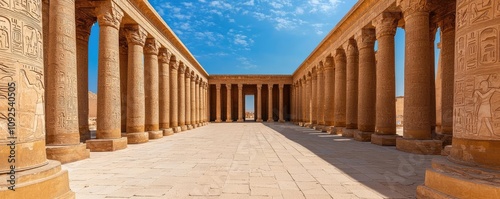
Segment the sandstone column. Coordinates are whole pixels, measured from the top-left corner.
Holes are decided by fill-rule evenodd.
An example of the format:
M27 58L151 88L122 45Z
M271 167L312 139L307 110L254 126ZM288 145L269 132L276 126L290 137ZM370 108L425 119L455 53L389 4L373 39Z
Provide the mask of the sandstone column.
M191 93L190 98L190 123L193 129L194 128L196 127L196 118L195 120L196 112L195 100L196 98L195 87L196 75L194 75L194 71L192 71L190 85L191 83L190 90Z
M218 123L222 122L221 115L221 110L222 106L221 101L221 86L220 84L216 84L216 114L216 118L215 122Z
M170 64L171 53L165 48L160 48L158 56L159 68L159 129L163 131L163 136L168 136L173 134L173 129L171 128L170 115L171 108L170 107L170 87L169 83L170 79L169 75L170 71L169 62Z
M321 61L318 66L317 74L318 78L317 95L317 113L318 127L315 129L323 131L325 124L324 116L325 108L324 102L325 92L326 84L325 86L324 70L323 61Z
M261 92L262 88L262 84L257 84L257 120L255 121L260 122L262 122L262 104L261 99L262 97Z
M335 55L335 114L335 118L334 123L335 129L334 133L338 134L342 134L342 130L346 125L346 56L344 50L340 48L336 50Z
M191 108L192 110L191 103L191 97L192 99L191 92L191 79L193 78L191 72L192 71L188 68L186 68L185 81L185 93L186 97L185 102L185 123L188 130L190 130L192 129L191 116Z
M120 60L119 58L120 72L120 101L121 107L120 105L121 115L121 131L122 133L126 133L127 116L126 111L127 113L127 99L128 69L128 44L126 38L123 30L121 33L120 31L119 48L119 54Z
M334 58L330 55L325 58L324 68L325 88L324 101L325 107L324 116L325 126L324 130L330 133L335 133L333 126L335 125L335 108L336 96L335 98L336 90L336 74L334 66Z
M371 141L371 135L375 132L376 108L376 64L374 46L376 37L375 33L375 29L369 28L364 28L356 35L356 39L359 53L359 77L358 109L358 131L355 132L354 136L357 141Z
M189 70L184 64L183 62L180 62L178 73L178 110L179 126L181 127L181 131L183 131L187 130L186 121L186 91L185 74L186 70Z
M403 138L398 138L396 142L397 149L406 152L422 154L440 154L442 142L440 141L431 140L430 108L430 95L431 91L430 78L431 72L429 68L431 64L430 60L429 45L429 11L427 1L421 1L406 0L399 2L405 19L406 48L405 49L405 92L404 115L404 133Z
M468 20L475 19L473 15L462 15L465 11L480 5L484 5L485 1L473 0L469 1L458 1L456 6L457 14L455 63L454 90L453 142L450 155L446 157L438 157L432 160L432 168L426 170L425 185L417 187L417 198L500 198L500 183L496 180L500 172L500 133L498 117L494 117L498 112L499 103L498 98L498 68L499 58L498 51L491 53L490 49L498 49L499 43L498 28L500 24L499 15L486 17L479 20ZM440 7L453 7L448 5L440 5ZM470 50L476 50L475 53L469 54ZM448 39L443 38L442 42Z
M318 112L317 110L318 106L317 102L318 96L317 90L318 92L317 86L318 88L317 69L317 65L313 70L311 80L311 93L312 93L310 98L311 104L311 114L312 128L315 128L318 123L317 118L318 118L317 114Z
M295 108L296 102L296 93L295 84L293 81L291 85L290 84L291 96L291 120L295 125L296 121L296 117L297 113Z
M376 115L375 134L372 135L371 139L371 143L386 146L395 146L397 137L396 132L396 120L395 97L396 92L395 81L395 50L394 37L396 33L397 24L400 17L400 13L387 13L389 12L381 14L372 22L376 28L376 36L378 43L376 74Z
M149 135L149 139L158 139L163 137L163 131L160 130L159 125L159 75L158 56L160 44L156 39L152 38L148 38L144 47L144 69L145 103L145 131L147 131Z
M284 84L279 84L279 122L284 123L285 121L284 116L283 97L284 97L283 94Z
M227 108L226 112L227 110L226 117L226 122L230 122L234 121L232 119L232 111L231 94L231 86L233 85L229 84L226 84L227 96Z
M455 13L450 13L440 22L441 34L441 55L442 59L441 63L442 71L441 103L441 130L440 134L449 135L446 137L451 137L453 130L453 97L454 93L455 53Z
M236 121L241 122L243 122L244 121L243 116L244 112L243 114L243 84L238 84L238 120Z
M274 122L273 115L273 84L268 84L268 118L267 122Z
M1 198L57 198L61 197L74 198L75 194L69 189L68 174L67 170L62 170L59 162L46 159L45 143L44 82L44 65L43 45L43 27L48 24L42 25L42 1L38 0L30 3L31 7L14 7L14 1L7 1L6 7L3 0L0 9L0 15L2 38L0 61L0 88L2 92L0 99L0 137L0 154L2 158L0 166L0 178L2 179L0 191ZM49 21L55 25L63 26L69 31L54 41L49 39L50 47L60 47L57 51L66 55L72 54L62 51L73 49L72 56L75 61L76 59L74 12L74 7L63 11L53 9L63 6L74 5L74 1L52 1L50 6L51 14L74 14L68 16L68 24L62 23L60 19ZM33 41L26 45L34 45L21 49L21 53L14 53L14 46L4 42L11 38L15 32L11 31L15 24L11 24L14 19L17 24L24 24L24 31L19 31L17 36L25 42L24 38L29 38ZM76 139L69 136L75 144L79 144L79 136L77 115L74 115L71 134L75 134ZM73 102L75 106L73 110L77 110L76 87L76 76L74 79ZM73 62L72 68L76 74L76 61ZM55 34L57 30L52 29L48 31ZM31 15L34 10L40 15ZM8 2L12 2L12 10ZM56 63L53 57L51 63ZM16 157L11 159L12 154ZM68 60L63 60L68 64Z
M123 149L127 147L127 138L122 138L121 133L120 117L121 113L119 99L120 101L120 77L119 52L119 29L123 13L117 5L111 2L103 2L98 5L95 11L100 28L98 67L97 119L97 128L96 135L97 139L93 140L86 140L87 148L93 151L113 151Z
M355 40L349 39L344 45L344 49L346 49L346 113L345 111L346 119L346 129L342 132L342 136L347 137L353 137L355 129L357 129L358 119L358 87L359 55L357 46Z
M194 123L196 127L202 126L200 124L200 91L200 82L201 78L198 76L196 77L195 86L195 116Z
M312 104L311 100L312 92L312 75L309 71L306 77L305 96L305 109L306 107L305 114L306 117L305 121L306 127L312 127L312 118L311 114Z
M89 112L88 91L89 93L88 84L88 42L90 34L91 28L95 21L95 19L88 16L82 12L77 12L76 21L76 45L77 67L77 81L78 89L77 87L78 109L78 118L80 137L80 142L84 142L89 139L91 139L89 128ZM46 56L50 55L48 52Z
M307 86L307 79L305 75L302 79L301 90L302 95L301 98L301 107L302 126L306 126L307 122L307 90L306 92Z
M176 59L176 55L172 55L170 59L169 65L170 65L170 98L170 124L175 134L181 131L181 129L179 125L179 98L178 71L180 64Z
M147 32L139 25L127 25L124 30L126 34L128 45L129 54L128 62L127 107L127 130L126 134L129 144L136 144L148 142L149 138L148 132L145 132L145 111L144 72L144 55L143 50L145 43Z
M428 68L430 72L429 78L430 86L430 96L429 94L430 99L429 103L430 107L429 112L429 117L431 128L431 133L435 133L436 125L437 121L436 116L436 98L435 65L435 36L438 28L436 23L432 20L429 25L429 58L429 62L430 64Z
M78 99L77 68L77 59L75 11L75 3L71 1L52 1L50 4L50 14L49 39L49 50L46 81L47 85L46 102L47 107L46 118L46 130L47 158L60 161L62 163L77 161L83 159L89 158L90 154L85 145L80 143L80 136L78 120Z

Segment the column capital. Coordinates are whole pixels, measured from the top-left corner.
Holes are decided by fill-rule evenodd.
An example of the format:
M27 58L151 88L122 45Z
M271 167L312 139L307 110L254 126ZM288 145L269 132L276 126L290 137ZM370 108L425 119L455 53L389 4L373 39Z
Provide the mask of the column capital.
M198 86L201 82L201 78L197 75L196 74L195 80L195 84L198 84Z
M186 67L185 73L185 77L186 79L190 79L192 75L190 70L189 67Z
M260 90L262 89L262 84L257 84L257 89Z
M243 89L243 84L238 84L238 88L239 90Z
M126 25L124 29L126 38L129 45L137 45L144 46L145 44L147 33L144 28L143 29L140 25L134 24L136 25Z
M154 38L147 38L146 41L144 48L144 54L153 55L158 55L160 46L161 46L159 42Z
M280 84L278 85L280 90L284 88L284 84Z
M191 81L194 83L196 80L196 75L192 69L190 74L191 76Z
M231 90L232 84L225 84L226 88L226 89Z
M113 27L117 29L119 29L122 19L124 15L123 11L112 1L104 1L97 3L95 10L95 15L97 16L97 20L99 24L99 26L108 26Z
M169 64L170 66L170 70L175 71L177 71L179 67L180 64L179 61L176 60L175 55L172 55L170 58Z
M358 39L359 38L353 39L352 38L345 42L345 45L344 43L343 47L345 50L346 56L357 56L358 54L358 47L356 41L357 43ZM357 35L355 36L356 37L357 37Z
M345 52L343 48L337 48L335 51L334 57L335 55L335 60L340 61L344 61L344 62L346 61L346 57Z
M357 44L358 49L369 48L373 49L375 42L376 38L375 33L375 29L371 28L362 28L355 36L355 37Z
M87 13L82 11L76 11L76 37L78 40L87 41L88 41L91 31L92 24L93 25L96 21L97 20L96 18L91 16Z
M186 70L186 67L182 61L179 61L178 67L179 73L180 74L184 74Z
M273 88L273 84L268 84L268 88L272 89Z
M395 36L397 27L398 26L398 22L401 17L401 13L388 12L384 12L379 15L372 21L372 25L376 27L375 31L376 33L376 37L379 38L383 36Z
M334 68L334 61L332 56L330 55L325 58L324 67L325 70L332 69Z
M164 63L168 64L170 60L171 56L171 52L166 48L161 47L160 49L159 47L158 58L158 59L160 63Z
M412 14L420 12L429 12L431 6L428 0L397 0L397 6L399 6L402 11L404 15L404 17L406 17Z
M455 31L455 17L456 17L455 13L450 13L446 15L443 19L438 22L438 26L441 28L441 32Z
M218 92L221 88L221 84L216 84L216 90L218 90Z

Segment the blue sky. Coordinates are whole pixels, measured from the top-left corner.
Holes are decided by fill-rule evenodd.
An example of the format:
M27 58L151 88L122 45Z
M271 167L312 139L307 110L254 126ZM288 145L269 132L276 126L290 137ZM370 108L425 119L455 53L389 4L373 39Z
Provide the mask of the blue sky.
M220 0L149 0L152 5L201 64L209 74L292 74L321 41L352 7L358 1L352 0L242 0L238 1ZM398 29L396 36L396 96L404 95L404 30ZM97 70L98 26L94 25L90 39L89 58L89 89L95 93L97 89ZM438 36L435 41L440 41Z

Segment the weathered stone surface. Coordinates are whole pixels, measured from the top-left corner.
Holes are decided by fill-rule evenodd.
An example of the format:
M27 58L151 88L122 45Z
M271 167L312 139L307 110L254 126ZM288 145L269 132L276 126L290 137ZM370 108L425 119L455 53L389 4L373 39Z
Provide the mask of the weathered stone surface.
M404 151L410 153L426 155L437 155L441 154L442 147L442 141L438 140L427 140L409 139L402 137L404 138L397 138L396 141L396 148L399 150Z
M87 149L90 149L91 152L106 152L119 150L127 148L127 137L121 137L123 138L113 139L96 139L88 140L86 144L87 144Z
M370 142L371 140L371 136L375 133L371 132L364 132L359 130L355 130L353 136L356 141L365 142Z
M85 159L90 157L90 150L87 149L86 144L80 144L76 145L72 145L52 146L47 146L46 150L47 152L47 159L56 160L62 163L63 164L80 160Z
M371 137L371 143L374 144L382 146L396 146L396 139L400 137L401 136L395 135L386 135L372 134Z

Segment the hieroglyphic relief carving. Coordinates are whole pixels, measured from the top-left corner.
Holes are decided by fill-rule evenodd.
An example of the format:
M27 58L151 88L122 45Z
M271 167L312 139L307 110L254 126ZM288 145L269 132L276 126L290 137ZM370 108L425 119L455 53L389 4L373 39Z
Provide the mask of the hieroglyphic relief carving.
M38 57L43 58L42 52L43 52L42 40L42 36L41 32L31 26L25 25L23 30L24 36L24 52L26 56L37 59Z
M10 41L11 27L10 20L5 17L0 16L0 51L5 50L9 50L10 48Z
M479 60L481 64L487 65L496 63L498 59L498 33L497 29L493 28L488 28L480 32L480 41L479 39L480 45L479 43L480 49Z
M477 66L477 50L478 52L477 36L476 32L472 32L466 36L467 41L466 56L466 70L471 70L476 68Z
M0 7L1 7L5 8L10 9L10 0L0 0Z
M475 3L471 3L469 8L470 12L470 21L471 25L484 21L489 20L493 18L493 9L492 11L493 5L492 0L483 0Z
M27 110L25 114L20 114L26 122L21 127L25 129L27 133L27 139L32 139L39 138L43 137L45 132L44 99L44 91L45 87L43 81L43 71L39 67L26 64L20 64L19 69L20 67L19 88L19 107L25 107Z
M38 21L40 21L41 17L41 9L42 11L41 1L37 0L12 0L14 1L13 6L14 10L29 16Z

